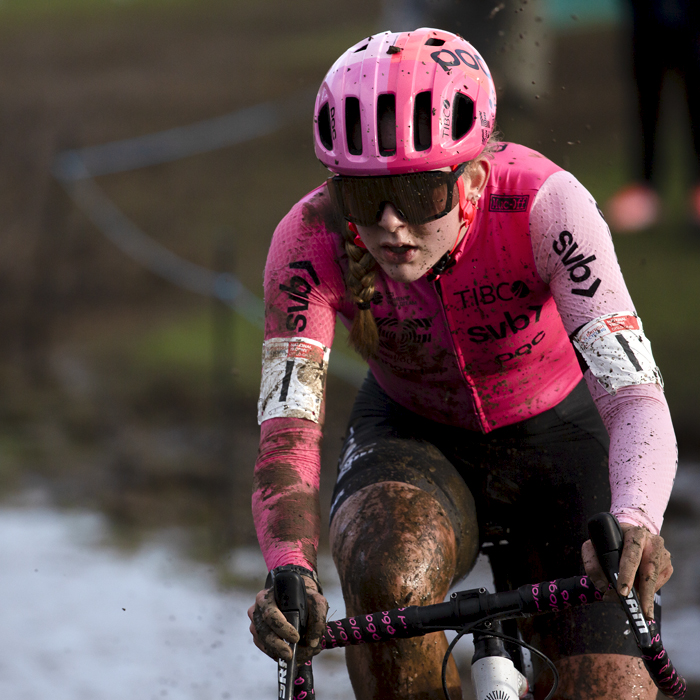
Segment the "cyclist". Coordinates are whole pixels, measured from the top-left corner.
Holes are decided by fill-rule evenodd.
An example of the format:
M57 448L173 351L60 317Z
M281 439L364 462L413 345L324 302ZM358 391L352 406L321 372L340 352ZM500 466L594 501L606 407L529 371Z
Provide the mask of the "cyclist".
M253 514L268 568L293 567L306 576L310 613L309 630L298 651L301 661L316 653L327 607L315 571L320 525L318 495L325 379L336 316L350 328L350 341L368 361L370 370L356 400L341 456L331 508L330 540L349 615L404 605L436 603L472 566L480 547L493 554L494 575L502 584L515 585L566 575L584 566L600 588L607 586L588 544L580 551L588 516L609 508L623 524L625 539L618 589L624 593L636 578L645 616L652 617L654 592L672 575L670 557L658 533L677 467L675 440L658 370L618 266L608 229L592 197L576 179L534 150L495 140L496 93L487 66L473 46L449 32L423 28L412 32L376 34L351 47L333 64L317 95L314 123L316 155L336 175L296 204L275 231L265 270L266 328L259 413L261 440L254 481ZM563 698L651 697L654 693L618 604L605 604L538 617L521 631L558 663ZM447 641L442 633L413 640L348 648L346 659L357 698L440 698L439 668ZM291 656L285 641L298 639L275 605L271 588L263 589L249 612L255 643L274 658ZM453 663L448 683L459 698L459 680Z

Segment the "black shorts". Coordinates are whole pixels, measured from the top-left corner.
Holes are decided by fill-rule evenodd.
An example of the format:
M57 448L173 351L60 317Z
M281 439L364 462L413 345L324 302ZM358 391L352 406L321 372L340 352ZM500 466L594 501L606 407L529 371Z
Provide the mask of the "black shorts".
M331 519L347 498L366 486L388 480L412 484L433 495L448 514L456 536L458 552L455 582L473 567L473 543L466 542L474 528L475 506L481 548L489 557L498 590L583 573L580 548L587 538L587 518L610 507L608 464L609 437L584 381L555 407L535 417L484 434L434 422L409 411L389 398L370 373L360 389L350 418L331 506ZM639 656L631 634L624 634L627 624L624 613L618 604L598 604L533 618L526 633L537 647L554 659L584 653L617 653Z

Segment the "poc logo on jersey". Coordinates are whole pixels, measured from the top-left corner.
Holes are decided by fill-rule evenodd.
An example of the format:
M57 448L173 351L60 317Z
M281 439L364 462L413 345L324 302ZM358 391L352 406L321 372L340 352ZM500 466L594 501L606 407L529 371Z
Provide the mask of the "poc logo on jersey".
M577 253L578 249L578 244L573 242L573 234L565 230L560 232L558 240L553 243L552 247L554 251L561 259L569 274L571 281L575 283L579 283L587 281L591 276L592 272L589 264L596 260L596 255L585 257L584 253ZM576 288L571 290L572 294L588 297L594 296L601 282L600 278L596 278L588 287L582 288Z

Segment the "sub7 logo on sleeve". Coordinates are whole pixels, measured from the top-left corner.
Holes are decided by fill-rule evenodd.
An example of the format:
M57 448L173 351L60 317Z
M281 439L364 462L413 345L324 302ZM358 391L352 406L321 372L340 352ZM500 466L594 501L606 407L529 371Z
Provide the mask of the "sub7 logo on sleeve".
M307 321L306 315L298 312L307 312L309 303L309 294L313 288L311 282L303 275L293 275L288 284L280 284L279 289L287 294L290 303L287 309L288 315L286 321L287 330L300 332L306 329ZM304 260L289 263L289 268L295 270L302 270L306 272L315 286L320 284L319 278L311 262Z
M586 258L584 253L578 253L578 244L573 242L573 234L565 230L560 232L558 239L552 246L554 251L561 259L569 274L571 281L578 284L587 281L591 276L592 272L589 264L596 260L596 255L591 255ZM573 288L570 293L586 297L593 297L597 291L601 282L600 278L596 278L588 287Z

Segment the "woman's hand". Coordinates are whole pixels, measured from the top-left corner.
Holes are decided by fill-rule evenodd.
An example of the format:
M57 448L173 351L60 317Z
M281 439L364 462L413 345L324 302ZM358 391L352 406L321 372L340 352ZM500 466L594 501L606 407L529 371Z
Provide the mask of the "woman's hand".
M665 547L663 537L654 535L646 528L625 523L619 523L624 535L623 548L617 585L617 591L623 596L627 596L632 585L636 586L643 613L647 619L654 619L654 595L670 578L673 572L670 553ZM582 547L582 554L585 570L598 590L603 592L608 590L608 582L595 553L592 543L589 539Z
M316 583L305 575L303 579L306 587L308 614L306 639L301 640L294 626L290 624L276 605L272 588L262 590L257 594L255 604L249 608L248 615L251 621L250 630L256 646L276 661L281 658L287 661L292 659L290 644L299 642L297 649L297 665L302 664L321 651L320 641L325 631L328 606L326 599L319 593Z

